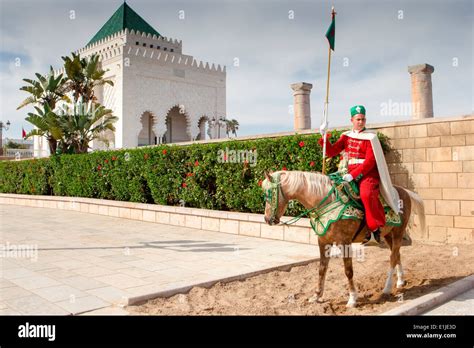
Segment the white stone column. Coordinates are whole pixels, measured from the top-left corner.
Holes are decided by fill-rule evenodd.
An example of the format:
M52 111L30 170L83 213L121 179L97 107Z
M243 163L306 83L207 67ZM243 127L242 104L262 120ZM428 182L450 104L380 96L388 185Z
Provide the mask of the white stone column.
M294 101L294 129L298 130L311 129L311 122L310 99L310 93L312 88L312 84L302 82L298 83L290 84L293 91Z
M419 64L421 65L408 66L408 72L410 73L411 77L412 111L412 118L414 119L433 118L433 107L432 84L431 75L434 71L434 67L428 64Z

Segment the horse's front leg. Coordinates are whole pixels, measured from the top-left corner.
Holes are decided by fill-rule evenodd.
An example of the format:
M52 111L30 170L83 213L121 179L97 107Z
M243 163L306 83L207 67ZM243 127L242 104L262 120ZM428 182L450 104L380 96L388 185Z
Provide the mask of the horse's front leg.
M327 245L329 246L329 244L323 242L319 238L320 259L319 270L319 278L318 289L316 292L316 294L309 299L309 302L321 302L324 291L324 287L325 279L328 267L329 259L330 261Z
M356 289L354 285L353 276L352 253L352 248L351 244L347 244L349 245L344 245L343 256L344 265L345 273L349 283L349 299L345 307L351 308L356 306L358 294Z

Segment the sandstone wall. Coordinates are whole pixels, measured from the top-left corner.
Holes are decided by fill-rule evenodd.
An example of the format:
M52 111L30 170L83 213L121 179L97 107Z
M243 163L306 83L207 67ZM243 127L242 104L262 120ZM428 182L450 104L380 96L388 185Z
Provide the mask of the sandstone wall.
M371 127L390 137L393 151L386 159L394 184L406 187L420 194L425 203L427 228L424 235L414 233L413 238L440 242L455 243L474 242L474 115L462 117L452 118L416 120L389 124L373 125Z

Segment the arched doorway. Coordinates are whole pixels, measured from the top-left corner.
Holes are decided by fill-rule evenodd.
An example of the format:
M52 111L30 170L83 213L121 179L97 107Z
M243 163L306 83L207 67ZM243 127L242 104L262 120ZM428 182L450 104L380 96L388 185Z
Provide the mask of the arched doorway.
M187 132L187 122L185 113L177 106L174 106L168 113L166 117L166 131L163 137L163 143L174 143L178 142L191 141L190 136Z
M210 137L210 133L209 126L208 118L207 116L203 116L199 119L198 123L199 133L196 138L196 140L204 140L209 137Z
M154 127L155 121L153 115L149 112L144 112L141 117L140 122L141 120L142 127L140 132L138 136L138 146L142 146L153 145L157 144L157 138L153 130L153 125Z

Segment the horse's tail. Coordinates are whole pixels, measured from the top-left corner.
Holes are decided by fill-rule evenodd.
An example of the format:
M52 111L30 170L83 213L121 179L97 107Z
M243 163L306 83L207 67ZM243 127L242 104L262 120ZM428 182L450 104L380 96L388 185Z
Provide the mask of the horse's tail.
M404 190L409 194L412 204L412 208L414 212L418 215L420 222L420 227L423 234L424 232L426 227L424 203L422 199L418 194L407 189Z

